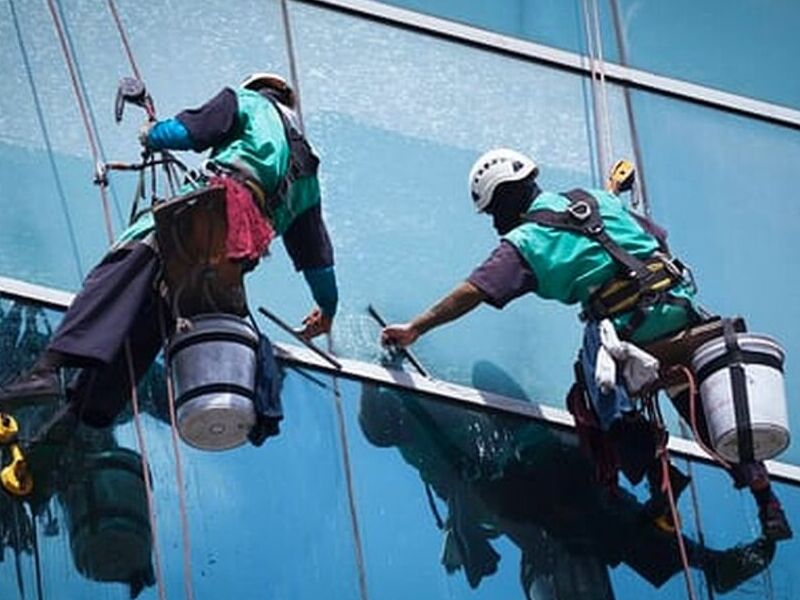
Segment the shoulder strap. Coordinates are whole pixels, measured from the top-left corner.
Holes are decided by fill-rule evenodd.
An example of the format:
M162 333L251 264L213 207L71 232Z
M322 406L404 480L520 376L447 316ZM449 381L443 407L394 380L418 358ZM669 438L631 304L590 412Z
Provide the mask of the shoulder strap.
M635 257L616 243L607 233L599 209L597 199L583 189L574 189L563 194L571 202L565 211L555 211L548 209L536 209L523 216L523 220L538 224L571 231L591 238L597 241L615 261L619 265L624 268L641 281L646 280L650 274L644 262Z

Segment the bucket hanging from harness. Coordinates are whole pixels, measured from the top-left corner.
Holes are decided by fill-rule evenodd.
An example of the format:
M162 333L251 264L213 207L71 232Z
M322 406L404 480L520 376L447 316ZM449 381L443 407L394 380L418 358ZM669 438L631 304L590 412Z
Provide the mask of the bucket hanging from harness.
M600 320L614 317L635 309L634 316L623 335L630 336L644 319L644 309L661 302L681 304L691 316L694 312L686 299L672 297L666 293L684 281L685 266L677 259L659 250L644 260L637 258L614 241L608 233L600 213L598 202L592 195L580 188L562 194L571 201L565 211L537 209L523 216L524 221L573 232L591 238L601 245L619 267L620 273L602 286L591 295L581 316L585 319Z

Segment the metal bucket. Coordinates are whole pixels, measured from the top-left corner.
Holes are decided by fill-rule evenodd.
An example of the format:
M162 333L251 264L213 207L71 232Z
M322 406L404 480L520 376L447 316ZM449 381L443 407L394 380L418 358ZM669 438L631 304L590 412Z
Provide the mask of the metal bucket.
M258 335L246 320L233 315L220 313L199 315L191 318L192 327L187 331L176 332L170 340L168 351L177 408L177 426L182 439L190 445L203 450L225 450L243 444L256 419L253 403L256 376Z
M95 581L128 582L151 571L151 558L152 538L141 458L136 452L122 447L111 450L87 454L81 464L81 469L73 476L66 490L59 496L67 518L72 556L78 572Z
M700 346L692 356L692 366L696 375L710 437L715 450L728 461L737 462L746 457L747 449L739 444L752 444L752 457L756 460L766 460L779 454L790 444L783 372L784 352L780 345L770 337L749 333L732 334L728 344L725 337L718 337Z

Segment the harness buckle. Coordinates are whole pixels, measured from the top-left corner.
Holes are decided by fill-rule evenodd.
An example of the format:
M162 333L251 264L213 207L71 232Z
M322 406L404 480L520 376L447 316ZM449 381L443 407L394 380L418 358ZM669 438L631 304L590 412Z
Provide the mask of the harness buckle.
M583 200L579 200L570 204L566 210L574 219L580 222L584 222L590 218L592 212L589 203Z

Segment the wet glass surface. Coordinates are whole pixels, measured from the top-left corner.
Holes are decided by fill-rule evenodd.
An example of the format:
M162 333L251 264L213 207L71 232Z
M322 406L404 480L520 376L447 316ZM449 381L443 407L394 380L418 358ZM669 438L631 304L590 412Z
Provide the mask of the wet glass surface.
M185 594L183 538L189 536L191 584L197 598L234 594L240 597L311 598L324 594L339 598L513 598L543 600L583 600L688 597L675 534L655 526L647 507L648 489L625 484L615 495L597 483L596 474L573 433L532 420L365 382L338 379L304 369L284 368L282 433L258 448L248 445L225 452L203 452L179 442L188 528L182 527L172 435L167 420L163 368L158 362L137 390L145 444L138 443L132 411L126 408L112 429L94 429L53 417L63 404L30 404L14 409L35 489L25 502L1 491L0 534L4 599L62 597L157 598L159 580L169 598ZM794 541L772 545L759 538L758 518L750 494L735 491L718 467L677 462L694 480L678 502L691 579L701 597L792 598L797 585L792 576L798 546ZM0 372L4 375L29 365L59 319L57 314L2 300ZM473 383L520 397L519 385L502 367L483 361L473 368ZM792 522L799 507L797 486L774 485ZM145 450L149 459L156 528L152 529L141 459Z

